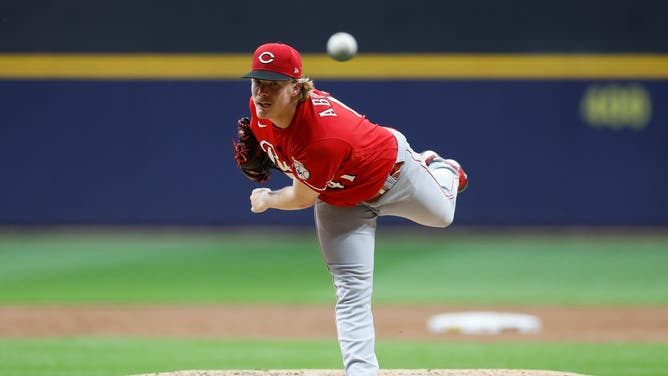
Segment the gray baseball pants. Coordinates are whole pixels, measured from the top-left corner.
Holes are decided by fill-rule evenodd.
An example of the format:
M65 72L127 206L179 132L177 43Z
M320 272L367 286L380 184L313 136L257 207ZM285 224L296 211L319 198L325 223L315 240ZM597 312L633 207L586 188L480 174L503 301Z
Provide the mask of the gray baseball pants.
M377 217L386 215L403 217L422 225L434 227L446 227L453 221L457 197L458 175L447 164L435 162L427 167L418 154L413 151L406 139L400 132L390 128L398 143L397 162L403 162L400 177L392 188L375 201L361 203L353 207L336 207L318 200L315 205L315 217L317 233L323 258L333 279L336 290L336 320L338 335L346 376L378 376L379 366L375 352L375 334L371 306L373 283L375 237Z

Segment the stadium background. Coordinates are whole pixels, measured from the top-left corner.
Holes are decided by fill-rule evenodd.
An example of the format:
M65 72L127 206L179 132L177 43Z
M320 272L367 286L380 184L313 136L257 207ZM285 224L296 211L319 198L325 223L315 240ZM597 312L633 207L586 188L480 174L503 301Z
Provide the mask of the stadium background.
M234 169L230 143L237 117L247 114L248 83L236 78L247 70L247 57L258 44L270 41L292 43L306 55L323 53L328 35L342 29L357 36L364 67L378 77L356 77L357 61L304 68L319 88L330 91L375 122L404 130L416 150L435 148L462 161L471 176L471 187L460 203L456 222L461 225L668 225L667 124L666 104L668 100L667 28L661 17L666 6L659 2L594 1L541 4L516 0L511 6L489 1L472 4L420 0L411 4L372 2L322 5L298 0L287 5L269 2L230 4L204 0L188 6L175 1L93 2L5 1L0 7L0 101L2 108L0 164L5 184L0 185L0 223L7 225L92 224L168 224L185 225L311 224L310 212L250 215L246 198L251 185ZM130 62L114 68L118 56L150 59L139 74ZM434 54L441 70L425 71L423 53ZM500 73L491 56L509 59L518 65ZM448 66L458 56L470 57L468 70ZM546 58L530 72L525 67L536 57ZM402 72L399 78L384 72L393 66ZM269 185L277 188L287 182L277 176ZM393 54L414 59L401 66ZM173 69L169 66L185 56L191 59ZM611 65L620 55L628 60Z
M668 27L664 21L667 5L657 1L468 2L414 1L409 4L379 1L322 3L309 2L115 1L0 1L0 330L0 374L118 374L192 368L337 368L340 363L333 334L326 342L279 340L256 341L206 332L209 320L183 317L190 309L285 303L331 309L332 290L313 235L311 211L250 215L247 196L253 187L235 168L230 144L237 118L247 113L248 83L236 78L247 70L254 47L269 40L291 43L305 54L305 72L321 87L380 124L401 128L416 149L434 148L463 162L472 182L459 201L456 223L446 231L429 231L396 219L383 218L381 222L399 226L380 226L374 303L381 312L397 306L528 309L546 306L578 318L597 312L615 322L615 314L629 323L630 335L583 332L566 342L540 337L533 343L493 343L450 337L411 342L380 336L379 351L384 368L543 368L609 375L665 375L666 330L668 222L667 175ZM124 332L120 326L95 330L78 309L103 309L99 323L114 323L150 303L147 326L162 315L181 317L211 340L172 338L169 333ZM327 36L342 29L357 36L361 55L345 64L329 61L323 52ZM69 333L47 321L56 317L84 325ZM276 174L268 185L279 188L288 180ZM588 323L609 322L593 315ZM271 316L261 328L269 331Z

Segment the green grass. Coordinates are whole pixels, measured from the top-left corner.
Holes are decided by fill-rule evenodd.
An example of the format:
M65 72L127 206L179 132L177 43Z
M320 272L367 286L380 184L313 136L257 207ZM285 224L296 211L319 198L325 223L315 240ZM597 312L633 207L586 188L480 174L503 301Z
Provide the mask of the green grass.
M0 235L0 304L21 303L139 303L152 302L181 303L269 302L332 303L333 290L313 232L307 232L298 236L275 234L89 234L54 234ZM445 230L442 235L412 235L380 234L376 247L375 303L467 303L615 305L668 305L668 236L587 236L456 235Z
M0 339L0 374L19 376L67 376L120 375L193 369L341 369L341 362L336 341L257 341L192 339L51 338L47 339ZM484 368L547 369L605 376L651 376L668 374L663 358L668 351L668 344L592 344L574 343L542 344L498 343L490 344L454 343L380 342L376 348L382 368L440 368L457 369Z
M86 236L54 235L6 237L0 242L0 302L186 302L297 301L322 300L324 290L330 287L328 275L319 255L315 239L299 240L286 238L258 237L163 234L159 235L94 235Z
M580 305L603 304L637 304L668 305L668 237L587 236L583 235L559 236L506 236L440 237L440 243L432 239L396 241L391 246L377 252L376 301L392 301L542 304L576 304Z
M0 305L24 304L241 303L333 303L334 292L312 231L295 235L247 231L233 234L192 233L106 234L37 233L0 234ZM570 234L557 236L459 234L449 230L422 234L380 233L376 244L375 303L578 305L668 305L668 236ZM0 338L0 375L116 375L187 369L246 369L341 368L341 358L335 341L275 341L103 338ZM558 370L605 376L640 375L668 375L668 343L494 343L378 342L378 354L383 368L521 368Z

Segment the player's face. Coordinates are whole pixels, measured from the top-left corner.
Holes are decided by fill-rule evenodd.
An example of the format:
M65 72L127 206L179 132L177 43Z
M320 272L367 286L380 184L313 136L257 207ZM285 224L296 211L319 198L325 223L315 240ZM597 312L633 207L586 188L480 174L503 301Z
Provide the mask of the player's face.
M294 106L293 98L295 91L295 82L291 81L276 81L253 79L251 88L253 100L256 107L256 114L258 118L265 119L277 118L286 112L290 112Z

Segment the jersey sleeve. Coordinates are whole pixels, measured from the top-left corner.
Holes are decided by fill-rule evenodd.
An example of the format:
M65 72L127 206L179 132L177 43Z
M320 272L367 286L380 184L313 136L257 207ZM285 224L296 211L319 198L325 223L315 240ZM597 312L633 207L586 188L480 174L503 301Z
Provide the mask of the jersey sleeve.
M293 161L293 171L295 176L301 181L315 191L324 191L327 187L328 183L333 179L343 163L350 155L352 151L352 146L340 139L325 139L309 145L300 153L295 155Z

